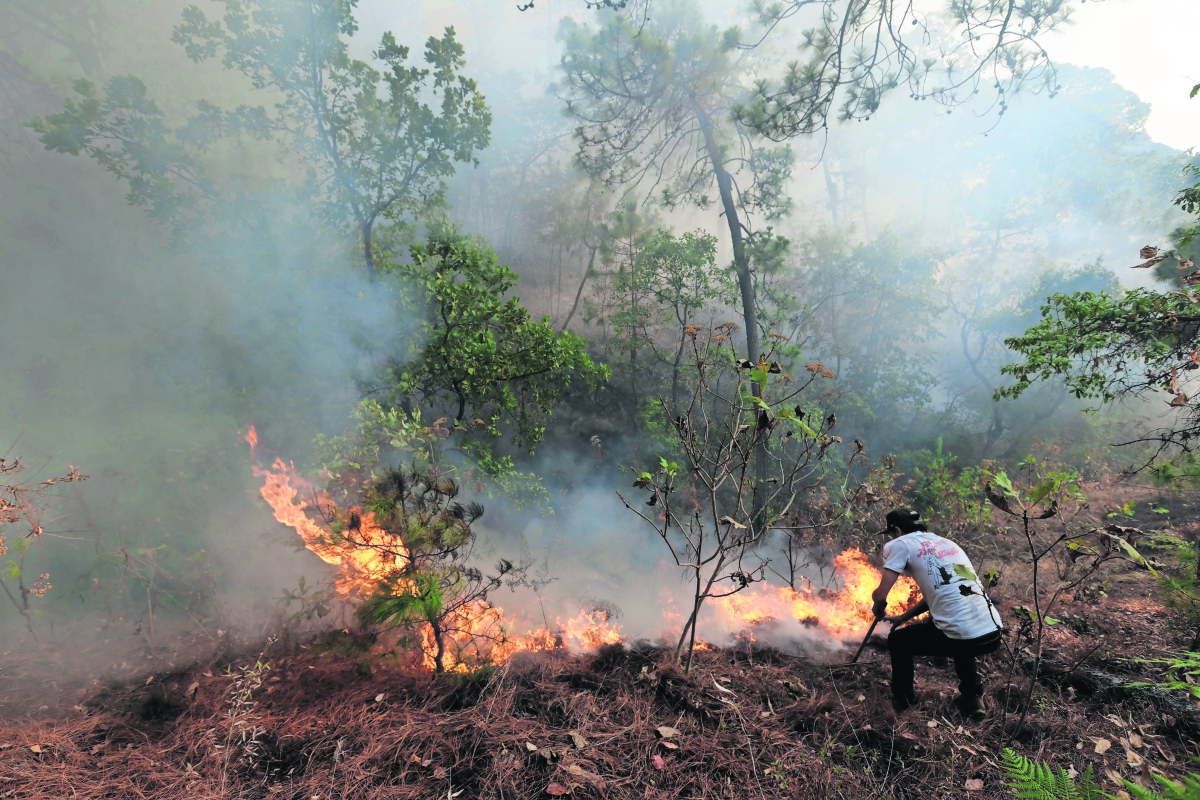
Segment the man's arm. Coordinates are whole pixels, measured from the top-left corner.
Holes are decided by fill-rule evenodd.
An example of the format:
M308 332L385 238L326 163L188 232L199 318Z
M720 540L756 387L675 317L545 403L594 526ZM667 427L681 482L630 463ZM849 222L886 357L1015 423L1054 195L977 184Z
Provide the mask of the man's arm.
M888 594L900 576L898 572L884 568L881 572L881 578L879 586L874 591L872 595L873 607L873 612L876 619L884 619Z
M898 626L919 615L925 613L928 609L928 605L925 599L912 608L898 615L885 617L887 597L891 589L901 574L886 568L881 571L881 578L879 586L872 594L874 617L878 619L884 619L894 626Z
M928 604L924 598L917 605L898 615L883 618L894 626L892 627L897 627L903 624L909 620L922 614L928 611Z

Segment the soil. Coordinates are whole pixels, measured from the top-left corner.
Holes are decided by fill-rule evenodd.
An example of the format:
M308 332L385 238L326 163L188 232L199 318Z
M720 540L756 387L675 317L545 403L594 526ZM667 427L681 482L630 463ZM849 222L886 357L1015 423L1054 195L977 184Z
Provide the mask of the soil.
M1005 649L982 660L988 717L976 723L956 713L953 665L937 658L918 660L918 707L897 715L890 706L889 668L882 638L873 639L858 665L838 666L764 647L747 635L737 647L699 651L690 676L672 664L670 651L644 643L609 647L597 652L525 654L475 676L439 676L406 666L363 668L361 662L297 642L272 644L261 657L270 668L253 669L259 651L214 654L183 667L130 654L121 680L64 682L50 703L33 700L38 664L52 664L51 647L8 671L0 695L0 798L423 798L523 799L567 795L580 798L1009 798L998 761L1004 748L1081 774L1090 765L1105 791L1119 791L1118 778L1182 777L1200 754L1200 711L1186 693L1129 685L1162 680L1162 665L1137 661L1188 648L1194 635L1178 614L1162 606L1148 571L1119 562L1055 607L1025 725L1018 726L1035 659L1018 645L1011 624ZM1002 610L1025 602L1021 561L1013 550L993 598ZM1191 530L1182 509L1172 509L1182 536ZM1139 517L1164 506L1149 496ZM1148 516L1133 523L1148 527L1164 520Z

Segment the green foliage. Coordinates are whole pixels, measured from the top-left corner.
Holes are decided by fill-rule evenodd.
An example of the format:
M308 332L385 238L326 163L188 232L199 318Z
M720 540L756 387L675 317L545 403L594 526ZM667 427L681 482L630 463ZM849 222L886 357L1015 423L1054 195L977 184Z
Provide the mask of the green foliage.
M1133 659L1138 663L1162 665L1167 680L1159 682L1133 682L1129 686L1152 686L1171 691L1184 691L1196 698L1200 698L1200 688L1193 680L1200 675L1200 653L1185 651L1183 652L1167 652L1163 658L1141 659Z
M1164 605L1179 612L1190 622L1197 632L1193 647L1200 646L1200 555L1195 542L1185 541L1167 535L1158 535L1151 539L1150 545L1165 555L1169 563L1166 567L1159 566L1157 583L1161 591Z
M1001 769L1008 781L1006 785L1013 791L1014 796L1023 800L1100 800L1109 796L1102 792L1094 778L1092 765L1088 765L1076 781L1060 766L1057 770L1044 762L1037 762L1015 753L1008 747L1001 752Z
M951 469L957 459L952 453L944 452L942 438L938 436L935 451L923 450L913 455L914 495L913 507L927 519L941 519L967 525L977 525L987 521L991 516L990 506L986 501L983 490L986 472L983 466L968 467L957 470Z
M393 627L412 625L422 623L436 623L444 609L441 583L437 576L432 574L419 574L402 583L393 585L372 595L356 608L356 615L363 624Z
M1150 773L1158 785L1153 788L1144 788L1127 780L1124 781L1126 789L1132 797L1138 800L1200 800L1200 776L1193 773L1183 776L1180 781L1181 786L1161 775Z
M377 400L367 399L361 401L350 416L355 424L355 432L328 437L320 433L314 440L315 455L324 478L337 484L341 493L355 490L371 472L383 463L393 460L397 454L408 454L414 458L419 468L424 468L434 457L434 450L440 438L432 427L422 427L420 409L415 409L411 415L398 408L385 409Z
M1119 398L1141 397L1162 391L1170 394L1171 417L1165 425L1136 441L1156 441L1159 445L1155 457L1172 445L1187 453L1191 441L1200 435L1200 406L1180 386L1190 372L1200 367L1200 314L1195 310L1200 294L1188 294L1196 278L1192 273L1181 279L1184 289L1162 292L1138 288L1119 295L1086 291L1051 295L1041 309L1041 320L1022 334L1004 342L1023 356L1024 361L1003 366L1002 373L1015 377L1015 384L997 391L995 397L1017 398L1035 382L1060 378L1075 397L1109 403ZM1193 269L1194 263L1182 252L1159 254L1156 247L1143 249L1144 265L1151 266L1173 255L1180 269ZM1185 213L1200 214L1200 183L1182 190L1174 201ZM1176 231L1173 237L1181 249L1194 244L1196 227ZM1200 168L1190 165L1186 168L1192 177L1200 175Z
M375 269L375 223L389 222L389 243L409 237L413 224L444 208L445 180L455 172L455 163L470 163L489 140L491 116L474 81L461 75L465 55L452 27L425 42L424 67L408 66L409 50L386 31L373 55L384 71L349 56L349 40L357 30L354 0L223 0L223 19L211 20L195 5L187 7L171 38L197 63L218 57L226 70L241 73L255 90L272 92L283 98L269 107L243 105L229 112L207 101L197 102L196 113L181 123L173 123L136 76L112 77L101 96L93 83L81 79L74 84L79 100L68 99L62 112L29 122L47 149L75 155L85 153L130 186L127 199L164 223L204 222L204 214L234 222L255 203L246 198L270 185L259 175L220 180L218 164L209 165L221 145L249 138L274 143L279 159L299 157L308 177L292 190L308 195L333 227L352 230L361 240L364 263L372 275Z
M490 614L489 594L504 586L514 588L524 584L529 561L518 564L501 559L490 576L472 565L476 535L471 526L484 512L478 503L457 503L459 488L454 481L434 471L423 472L394 468L385 470L361 489L361 512L370 514L375 527L368 535L359 509L340 510L329 543L353 555L357 550L378 566L360 588L365 593L355 611L362 626L409 630L438 673L469 658L472 663L487 663L492 646L506 641L498 614Z
M1157 484L1177 491L1187 487L1194 487L1200 484L1200 458L1192 453L1181 453L1178 457L1168 460L1161 460L1152 465L1148 471L1151 477Z
M607 368L594 364L587 354L585 340L567 331L556 335L547 318L534 323L518 297L507 297L519 277L507 267L499 264L490 248L459 236L446 234L412 246L412 263L393 267L402 281L403 304L418 326L415 352L392 359L388 369L390 395L399 405L415 399L420 405L448 414L455 427L466 433L484 433L496 439L510 433L514 443L532 450L543 440L546 418L563 398L575 379L592 386L608 377ZM511 461L500 459L490 462L498 473L511 469ZM481 464L491 453L476 434L477 447Z

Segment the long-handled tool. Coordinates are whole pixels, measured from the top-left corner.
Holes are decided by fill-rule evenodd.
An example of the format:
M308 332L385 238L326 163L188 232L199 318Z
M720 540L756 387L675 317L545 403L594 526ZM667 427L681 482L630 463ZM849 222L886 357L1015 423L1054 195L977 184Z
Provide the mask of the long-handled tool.
M850 663L856 663L869 639L873 633L880 619L881 618L877 618L872 621L867 633Z

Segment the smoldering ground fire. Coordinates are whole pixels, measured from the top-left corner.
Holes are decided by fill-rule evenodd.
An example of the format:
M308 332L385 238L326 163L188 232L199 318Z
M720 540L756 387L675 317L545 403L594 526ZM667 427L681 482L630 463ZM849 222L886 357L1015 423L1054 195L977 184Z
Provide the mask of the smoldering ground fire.
M696 643L700 650L740 638L787 647L804 644L828 651L863 634L873 618L870 595L881 575L860 549L851 547L836 556L825 586L779 587L761 581L733 594L715 599L699 627L709 635ZM351 512L358 523L351 535L333 536L328 523L336 512L329 497L298 475L293 465L276 456L269 468L253 462L253 473L264 480L259 491L277 521L293 529L308 550L335 569L332 581L340 601L358 602L380 587L382 582L405 567L408 554L402 539L376 524L373 514L356 506ZM583 608L575 617L537 625L524 618L506 616L504 609L488 600L464 606L454 626L457 650L482 653L489 663L502 663L516 653L562 649L590 649L622 642L626 638L620 625L610 620L608 610ZM898 613L916 602L918 590L910 578L901 578L889 598L888 614ZM647 631L652 639L676 637L680 623L673 596L661 597L663 612L660 631ZM432 635L428 626L418 626L427 667L434 668ZM252 424L244 437L255 459L259 435ZM472 665L451 655L445 668L464 672Z

